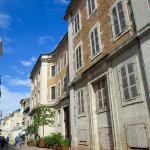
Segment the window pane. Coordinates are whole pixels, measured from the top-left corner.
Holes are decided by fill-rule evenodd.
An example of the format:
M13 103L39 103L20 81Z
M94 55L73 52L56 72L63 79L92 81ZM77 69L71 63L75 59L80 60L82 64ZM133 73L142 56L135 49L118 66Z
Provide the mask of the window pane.
M91 0L88 0L88 4L89 14L90 16L92 12L91 8L92 10L91 5Z
M83 66L82 65L82 60L81 49L81 45L79 48L79 67Z
M95 33L91 32L91 38L92 50L92 55L95 55L95 45L94 38L94 34Z
M79 12L77 15L77 29L79 32L80 28L79 17Z
M130 84L131 85L135 85L136 83L136 79L134 74L132 74L129 76Z
M126 69L124 65L121 69L121 76L124 77L126 76Z
M51 66L51 72L53 78L55 75L55 69L56 71L55 65L53 66Z
M123 78L122 77L123 87L124 88L128 87L128 84L127 77Z
M127 88L125 89L124 90L124 99L126 100L130 99L129 92L128 88Z
M95 9L95 0L91 0L92 6L92 13Z
M114 23L114 27L116 36L119 35L120 32L118 18L117 17L117 13L116 8L115 6L112 10L113 19Z
M99 50L99 41L97 28L96 27L94 31L95 35L95 39L96 47L96 52L99 52L100 48Z
M51 99L55 99L55 86L53 87L51 87Z
M136 85L134 86L132 86L131 89L132 98L136 97L138 95Z
M124 16L123 3L121 2L120 1L117 5L119 16L121 28L121 30L124 30L126 27L125 14Z
M134 72L134 68L133 63L129 63L131 64L128 64L128 70L129 74Z
M101 92L101 90L97 91L97 99L102 99Z

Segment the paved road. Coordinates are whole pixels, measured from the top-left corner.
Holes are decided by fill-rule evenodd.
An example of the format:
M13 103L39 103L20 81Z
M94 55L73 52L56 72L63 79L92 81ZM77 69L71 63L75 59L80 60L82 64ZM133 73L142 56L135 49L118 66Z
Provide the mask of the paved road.
M48 149L41 148L31 147L25 146L23 146L19 149L17 150L46 150ZM9 146L8 149L4 148L0 150L16 150L18 149L14 146Z

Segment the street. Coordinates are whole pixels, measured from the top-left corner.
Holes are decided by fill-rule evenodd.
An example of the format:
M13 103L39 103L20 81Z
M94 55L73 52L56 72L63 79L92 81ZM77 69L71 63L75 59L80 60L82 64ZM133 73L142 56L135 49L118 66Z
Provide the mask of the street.
M47 149L34 147L29 147L25 145L23 146L19 149L17 150L45 150ZM8 149L5 148L1 149L0 150L16 150L18 149L14 146L9 146Z

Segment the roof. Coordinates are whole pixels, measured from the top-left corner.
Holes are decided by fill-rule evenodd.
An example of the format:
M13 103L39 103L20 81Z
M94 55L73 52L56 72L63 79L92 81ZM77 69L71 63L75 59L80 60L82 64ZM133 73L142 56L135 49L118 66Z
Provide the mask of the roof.
M67 20L67 17L70 12L71 9L73 4L76 0L71 0L65 12L65 14L64 19Z

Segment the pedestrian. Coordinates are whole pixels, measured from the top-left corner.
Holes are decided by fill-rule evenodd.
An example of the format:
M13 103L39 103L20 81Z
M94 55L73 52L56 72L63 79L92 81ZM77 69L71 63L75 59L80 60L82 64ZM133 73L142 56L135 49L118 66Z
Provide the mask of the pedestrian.
M15 138L15 145L17 150L21 149L20 143L19 139L20 140L18 136Z
M8 149L9 143L9 137L7 137L6 140L6 149Z

